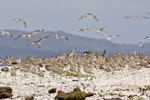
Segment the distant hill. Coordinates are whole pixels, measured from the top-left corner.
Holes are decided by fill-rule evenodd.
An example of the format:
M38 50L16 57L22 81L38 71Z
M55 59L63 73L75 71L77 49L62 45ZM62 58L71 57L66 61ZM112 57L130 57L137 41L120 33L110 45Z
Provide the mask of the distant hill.
M39 34L32 37L32 40L28 41L26 40L28 39L24 38L16 40L11 39L7 36L0 36L0 56L3 57L7 55L9 56L20 57L25 57L29 55L36 56L42 55L48 57L61 54L70 52L73 48L76 48L77 52L77 53L81 53L85 51L92 50L90 51L95 52L102 53L106 48L106 54L108 55L114 53L123 53L130 54L131 51L135 50L139 53L148 54L150 54L150 43L146 43L144 44L144 48L139 48L138 46L134 46L129 44L116 44L108 41L104 39L95 39L89 38L73 35L69 33L66 33L62 31L57 31L60 35L65 36L69 38L69 41L65 40L56 40L54 34L50 34L54 32L52 31L46 31L44 32ZM29 47L27 47L28 43L30 43L35 40L47 35L50 35L50 38L47 39L42 42L42 44L41 48L39 48L35 45L33 45ZM21 34L27 33L26 31L14 30L5 29L8 31L12 33L14 37L15 37Z

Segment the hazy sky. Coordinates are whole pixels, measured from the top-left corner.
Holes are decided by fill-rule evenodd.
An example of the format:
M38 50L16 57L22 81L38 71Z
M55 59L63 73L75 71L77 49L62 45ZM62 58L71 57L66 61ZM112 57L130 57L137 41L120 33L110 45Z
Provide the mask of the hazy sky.
M94 38L103 38L105 37L101 35L94 30L95 29L84 32L76 32L79 27L87 28L85 27L101 27L107 25L109 26L105 28L105 33L110 35L114 34L118 34L122 36L119 38L113 39L112 42L119 43L135 43L143 39L145 36L150 35L150 18L148 19L140 19L136 21L132 19L123 18L126 16L143 16L150 17L150 14L146 14L145 12L150 12L150 0L1 0L0 5L0 30L7 29L16 29L20 30L31 31L37 29L41 29L50 30L54 31L61 30L68 33ZM99 20L99 22L96 22L95 20L90 17L83 19L79 21L78 18L87 12L94 14ZM9 20L14 18L22 18L26 21L27 25L27 29L26 29L20 24L13 21L9 21ZM146 42L150 42L150 38L145 41Z

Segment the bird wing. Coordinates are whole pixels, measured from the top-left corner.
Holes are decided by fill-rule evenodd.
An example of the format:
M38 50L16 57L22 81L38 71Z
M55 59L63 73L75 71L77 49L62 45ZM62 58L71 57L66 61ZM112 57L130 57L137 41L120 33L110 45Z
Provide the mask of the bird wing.
M13 38L12 34L9 32L5 31L1 31L3 35L7 35L11 38Z
M10 34L10 37L13 38L13 36L14 35Z
M69 38L67 37L64 38L67 40L69 40Z
M143 39L146 39L150 37L150 36L147 36Z
M18 18L19 22L24 24L25 28L27 28L26 22L22 19L20 18Z
M25 27L26 29L27 27L26 22L24 20L23 23Z
M42 41L46 39L44 38L45 37L41 38L36 41L37 43Z
M40 39L33 41L33 42L28 44L28 46L30 46L34 44L38 44L36 43L41 42L41 39Z
M93 14L90 13L87 13L83 15L79 18L79 20L83 18L84 16L84 18Z
M20 35L13 39L15 40L21 38L26 37L26 34L21 34L23 35Z
M84 16L85 18L85 14L81 16L78 20L81 20Z
M96 16L90 13L87 13L87 16L91 16L92 17L97 21L99 21L96 17Z
M63 36L58 36L61 38L59 39L64 39L69 40L67 37Z
M85 30L82 28L78 28L77 32L81 32Z
M37 40L36 42L40 42L46 39L47 38L51 37L49 35L44 37L43 37Z
M96 18L96 16L90 13L87 13L83 15L79 18L80 21L83 17L92 16L96 21L100 21Z
M97 16L92 15L95 20L98 21L100 21L95 17Z
M144 46L143 45L143 41L141 41L136 44L140 47Z
M49 35L44 37L42 38L49 38L51 36Z
M12 18L14 19L10 19L10 21L14 20L18 23L19 22L24 24L25 28L27 28L26 22L22 19L20 18Z
M55 34L56 39L59 39L60 37L60 35L56 33Z
M39 33L44 31L44 29L40 30L36 30L32 32L31 32L27 34L35 35Z
M13 36L10 32L6 32L7 35L11 38L13 38Z
M132 16L125 16L125 18L132 18Z

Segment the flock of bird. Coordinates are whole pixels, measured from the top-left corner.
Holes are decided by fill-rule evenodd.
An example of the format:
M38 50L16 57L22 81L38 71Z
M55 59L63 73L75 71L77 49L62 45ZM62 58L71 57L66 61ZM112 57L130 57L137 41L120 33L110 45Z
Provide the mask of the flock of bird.
M86 28L78 28L77 32L81 32L95 28L96 28L96 32L99 33L104 32L106 31L104 29L109 26L107 25L104 26L99 28L94 27ZM86 13L82 15L78 20L80 20L84 18L90 17L94 18L97 22L99 22L98 18L94 15L90 13ZM120 37L120 35L115 35L101 34L105 36L108 41L111 41L113 38Z
M106 38L106 40L110 41L114 38L119 37L121 36L117 34L115 35L109 35L105 33L104 34L105 30L104 30L107 26L108 28L108 25L104 25L106 26L103 26L99 28L95 27L85 28L79 28L78 27L77 32L81 32L92 29L96 29L97 34L98 33L101 33L102 36L103 34ZM94 19L98 22L99 22L98 18L94 15L90 13L86 13L80 17L79 20L80 20L87 17L92 17ZM142 18L146 19L150 18L146 16L125 16L124 18L132 19L136 21ZM146 36L144 36L146 37L139 42L135 44L132 45L136 45L140 47L141 49L143 46L144 41L150 37L150 35ZM150 14L150 12L146 12L146 14Z
M35 35L36 35L45 31L44 29L38 29L36 30L35 30L31 32L19 35L18 36L14 38L12 34L13 33L11 33L7 31L1 30L1 34L2 36L7 35L14 40L16 40L22 38L27 38L27 41L31 40L31 38ZM41 46L41 42L46 39L50 37L50 35L48 35L43 37L42 37L39 39L32 42L27 45L28 46L30 46L36 44L38 47L39 49ZM11 19L10 21L14 20L17 22L15 23L20 23L24 25L25 28L27 28L27 24L26 23L23 19L19 18L13 18L15 19ZM64 39L68 40L70 39L64 36L59 35L58 33L54 33L55 35L56 40L60 40Z
M11 33L7 31L1 30L1 34L2 36L7 35L11 38L13 38L13 40L16 40L20 38L27 38L27 40L31 40L32 36L36 35L45 31L44 29L38 29L36 30L35 30L31 32L19 35L18 36L14 38L12 34ZM105 30L104 29L109 26L107 25L104 26L99 28L95 27L85 28L78 28L77 32L81 32L92 29L96 29L96 30L97 33L101 33L102 36L103 34L106 38L106 40L110 41L114 38L119 37L121 36L117 34L118 35L109 35L105 33L104 34ZM50 37L50 35L48 35L43 37L42 37L39 39L32 42L27 45L28 46L34 45L34 44L38 45L39 49L41 46L41 42L46 39ZM78 20L85 19L83 18L91 17L98 22L99 22L98 18L96 16L91 13L87 13L83 14L81 17L80 16ZM19 18L15 18L10 20L11 21L16 21L16 23L19 23L23 24L25 28L27 28L27 24L26 23L23 19ZM148 19L150 17L140 16L125 16L125 18L130 18L134 20L140 20L138 19L142 18ZM52 33L56 35L55 36L56 40L60 40L62 39L69 40L69 38L68 37L62 36L57 33ZM144 39L139 42L133 45L139 45L137 46L141 47L143 46L143 42L150 37L150 36L146 36Z

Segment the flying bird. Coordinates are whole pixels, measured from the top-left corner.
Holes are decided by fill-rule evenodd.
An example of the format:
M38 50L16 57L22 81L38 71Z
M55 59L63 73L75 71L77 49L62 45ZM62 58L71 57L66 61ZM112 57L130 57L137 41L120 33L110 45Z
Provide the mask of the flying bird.
M86 29L82 28L78 28L77 31L78 32L82 32L88 30L90 29L88 28L84 28Z
M99 21L96 17L96 16L90 13L86 13L80 17L79 20L82 20L80 19L85 18L89 16L93 18L98 22Z
M2 36L7 35L11 38L13 38L13 35L9 32L5 31L1 31L1 34Z
M103 34L105 35L107 40L110 41L114 38L119 37L121 36L119 35L111 35Z
M144 39L148 39L150 36L150 35L149 35L144 38Z
M29 40L30 40L32 36L42 32L45 30L43 29L38 29L40 30L36 30L25 34L22 34L18 36L15 38L13 39L16 40L17 39L26 37L28 41Z
M15 18L11 20L15 20L17 22L15 23L20 23L24 24L25 28L27 28L26 22L22 19L20 18Z
M140 20L138 19L142 18L148 19L150 17L142 16L127 16L124 18L132 18L134 20Z
M34 44L37 44L39 49L41 46L41 42L47 38L51 37L49 35L44 37L43 37L37 40L32 42L33 43L28 44L28 46L30 46Z
M97 33L104 32L105 32L104 29L109 26L107 25L100 28L97 28L96 31Z
M62 36L58 35L60 34L55 33L56 40L59 40L64 39L69 40L69 38Z
M97 28L96 32L104 32L104 28L108 27L106 26L108 25L101 27L102 28Z
M139 42L132 45L137 45L138 47L143 48L144 41L150 37L150 35L146 36L143 38L144 39Z
M141 49L143 45L143 41L141 41L136 44L138 45Z
M135 46L136 45L141 48L143 48L143 41L141 41L137 43L132 44Z

